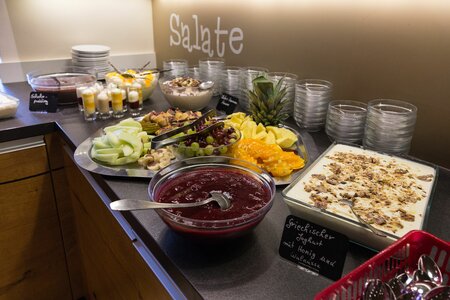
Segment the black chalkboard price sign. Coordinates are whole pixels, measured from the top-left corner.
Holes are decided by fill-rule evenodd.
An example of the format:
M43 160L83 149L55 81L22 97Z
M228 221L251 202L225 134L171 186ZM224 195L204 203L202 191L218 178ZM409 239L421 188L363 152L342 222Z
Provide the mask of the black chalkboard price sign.
M219 101L216 107L217 110L225 112L227 114L232 114L234 111L239 101L239 99L238 98L225 93L224 93L220 95Z
M29 109L30 111L39 112L50 112L52 113L57 111L57 103L58 99L56 98L55 94L51 93L39 92L31 92L30 94Z
M333 280L337 280L341 277L348 247L348 238L342 234L316 224L304 220L295 216L289 215L286 220L279 249L280 256L316 273L317 273Z

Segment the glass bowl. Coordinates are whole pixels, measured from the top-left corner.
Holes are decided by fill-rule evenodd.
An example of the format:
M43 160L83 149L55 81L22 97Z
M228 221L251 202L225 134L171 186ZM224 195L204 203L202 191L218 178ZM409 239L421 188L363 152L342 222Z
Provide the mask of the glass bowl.
M221 155L225 155L229 153L232 146L240 140L242 135L240 131L232 127L225 127L225 129L228 133L229 138L225 138L225 142L217 143L217 141L222 137L217 137L215 131L216 129L193 141L187 141L177 144L173 145L177 158L186 158L202 156ZM222 129L222 134L224 132Z
M232 204L230 208L224 211L215 202L199 207L175 209L156 209L159 216L173 230L185 235L202 239L212 240L233 238L241 236L249 232L261 221L272 206L276 189L273 178L267 173L255 165L246 161L223 156L207 156L192 158L178 161L162 169L151 179L148 190L151 201L162 202L191 202L203 200L209 197L209 192L214 191L221 192L230 199Z
M77 104L76 85L79 84L84 84L95 83L97 80L95 76L87 72L81 72L75 68L69 67L52 72L34 71L26 74L28 82L34 91L52 93L56 94L58 101L58 105L64 105Z
M209 103L213 95L213 86L207 89L201 89L196 86L177 86L172 84L172 81L179 78L161 78L159 81L160 88L166 100L172 107L177 108L184 111L192 110L192 111L204 109Z

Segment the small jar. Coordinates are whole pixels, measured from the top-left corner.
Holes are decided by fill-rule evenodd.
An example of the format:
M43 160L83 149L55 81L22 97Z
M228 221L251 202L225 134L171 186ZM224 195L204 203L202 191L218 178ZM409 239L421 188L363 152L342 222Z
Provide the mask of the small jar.
M113 114L114 119L115 118L120 118L124 116L123 97L122 89L116 88L111 91L112 106Z
M82 94L83 90L87 89L88 87L89 86L83 84L81 85L77 85L76 89L76 93L78 105L79 111L82 112L84 111L83 105Z
M143 107L143 93L142 84L135 82L134 84L133 82L132 88L135 90L137 90L139 97L139 111L142 111Z
M139 98L139 94L137 90L131 87L131 88L128 89L128 105L130 113L133 116L139 116L140 112L139 107L140 107Z
M127 101L127 91L128 89L131 85L131 83L128 83L128 82L121 86L122 93L123 105L123 110L125 114L128 110Z
M109 103L110 105L110 100L106 91L101 91L97 96L97 107L98 115L100 119L108 119L111 117L111 113Z
M86 121L94 121L97 117L96 113L95 100L95 95L94 91L90 88L86 88L81 92L82 94L82 98L84 113L84 117Z

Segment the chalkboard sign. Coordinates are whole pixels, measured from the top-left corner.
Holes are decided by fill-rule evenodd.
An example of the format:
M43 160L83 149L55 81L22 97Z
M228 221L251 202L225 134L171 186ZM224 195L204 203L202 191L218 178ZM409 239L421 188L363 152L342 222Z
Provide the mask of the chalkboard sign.
M39 112L56 112L57 110L57 99L55 95L56 94L51 93L39 92L31 92L30 94L29 109L30 111Z
M286 220L279 249L280 256L314 272L324 276L333 280L337 280L341 277L348 247L348 238L339 233L319 225L304 220L295 216L289 215Z
M232 114L234 111L239 101L239 99L238 98L225 93L224 93L220 95L219 101L216 107L217 110L225 112L227 114Z

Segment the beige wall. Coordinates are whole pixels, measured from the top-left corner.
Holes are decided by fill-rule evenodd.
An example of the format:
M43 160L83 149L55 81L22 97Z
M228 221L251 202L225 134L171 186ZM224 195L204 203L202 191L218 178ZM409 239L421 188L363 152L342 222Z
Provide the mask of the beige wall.
M6 8L9 15L10 24L5 24L8 20L4 18L0 21L3 29L10 25L14 39L5 31L0 37L0 52L3 62L28 61L69 58L72 45L80 44L103 44L111 47L111 55L136 54L154 52L152 20L152 4L150 0L39 0L0 0L2 9ZM6 12L2 11L0 15L4 16ZM15 40L15 46L9 44ZM6 44L4 37L9 37Z
M418 119L411 154L426 160L450 167L449 149L450 143L450 1L422 0L252 0L245 1L235 0L186 0L182 1L168 0L153 0L155 46L159 65L166 58L187 58L192 65L207 55L199 50L188 51L181 46L169 46L169 36L175 37L169 26L170 15L174 13L180 16L180 20L190 27L191 43L195 43L195 26L191 15L197 15L200 23L214 31L220 16L221 27L228 30L234 27L240 27L244 33L242 53L234 54L228 46L224 56L228 65L248 66L252 65L268 67L272 71L288 71L298 74L300 78L319 78L331 80L335 85L334 99L352 99L365 101L380 97L406 100L418 106Z

